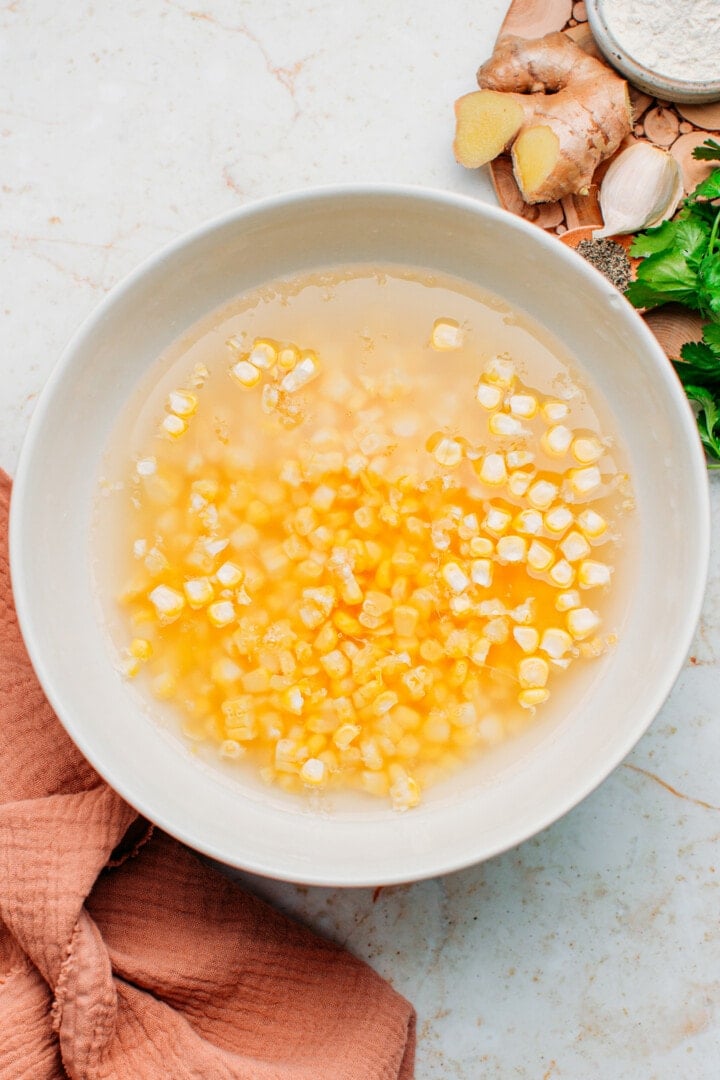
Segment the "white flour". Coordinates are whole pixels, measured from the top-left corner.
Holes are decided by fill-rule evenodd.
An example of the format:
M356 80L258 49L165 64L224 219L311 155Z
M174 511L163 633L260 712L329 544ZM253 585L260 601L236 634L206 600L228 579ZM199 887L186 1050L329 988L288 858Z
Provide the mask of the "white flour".
M601 0L601 7L608 29L617 41L634 60L659 75L689 81L720 80L720 0Z

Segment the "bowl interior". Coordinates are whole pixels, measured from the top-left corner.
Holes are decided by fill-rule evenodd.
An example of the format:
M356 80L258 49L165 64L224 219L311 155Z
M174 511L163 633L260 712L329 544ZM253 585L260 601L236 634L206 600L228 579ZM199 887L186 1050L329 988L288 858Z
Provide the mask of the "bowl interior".
M353 188L286 196L243 209L201 228L148 262L110 295L67 348L37 407L21 460L12 503L11 560L17 607L25 639L44 688L71 736L102 775L136 808L184 842L231 865L294 881L342 885L405 881L465 866L513 845L554 820L588 793L625 755L658 711L685 657L699 612L708 557L707 481L691 412L672 370L650 332L624 299L584 261L530 224L470 200L415 189ZM200 761L144 713L134 690L118 677L106 637L98 631L99 610L88 565L88 542L99 459L118 416L141 376L170 343L208 312L257 284L314 267L355 263L407 263L467 278L526 312L559 340L606 401L625 442L637 505L638 546L621 640L612 656L601 659L553 724L538 724L519 745L510 744L431 791L422 807L402 816L390 811L319 813L299 808L253 785L242 787Z

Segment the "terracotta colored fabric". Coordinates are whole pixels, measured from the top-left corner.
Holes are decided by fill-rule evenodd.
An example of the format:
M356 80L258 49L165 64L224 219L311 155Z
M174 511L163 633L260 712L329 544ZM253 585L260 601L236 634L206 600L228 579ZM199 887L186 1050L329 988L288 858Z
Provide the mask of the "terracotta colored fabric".
M11 596L7 551L7 524L10 482L0 473L0 1080L55 1080L66 1076L86 1080L156 1080L412 1080L414 1053L413 1008L366 965L279 914L207 866L174 840L150 829L93 771L64 733L38 685L19 634Z

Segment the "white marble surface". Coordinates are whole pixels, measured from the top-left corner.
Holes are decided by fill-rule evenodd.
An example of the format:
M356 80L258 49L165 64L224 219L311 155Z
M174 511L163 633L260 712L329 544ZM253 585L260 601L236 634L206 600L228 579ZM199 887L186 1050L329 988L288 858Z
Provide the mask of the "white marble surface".
M68 336L108 289L153 250L207 217L267 193L334 181L375 180L417 182L492 199L489 181L456 167L450 149L453 99L472 86L474 69L488 53L505 10L505 0L363 0L171 0L1 1L0 16L0 465L12 474L32 406ZM309 889L253 880L252 887L365 958L415 1002L419 1013L418 1080L708 1080L720 1076L720 782L720 576L716 543L707 601L691 659L660 716L630 757L586 802L541 836L482 866L430 882L380 892ZM720 515L720 491L714 487L714 517Z

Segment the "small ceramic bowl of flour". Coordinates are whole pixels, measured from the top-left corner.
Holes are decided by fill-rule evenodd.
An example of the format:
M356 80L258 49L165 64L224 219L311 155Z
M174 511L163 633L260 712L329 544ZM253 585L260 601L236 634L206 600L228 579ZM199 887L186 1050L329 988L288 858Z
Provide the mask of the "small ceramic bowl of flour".
M720 100L720 0L587 0L588 21L597 44L608 61L640 89L660 99L674 102L697 103Z

